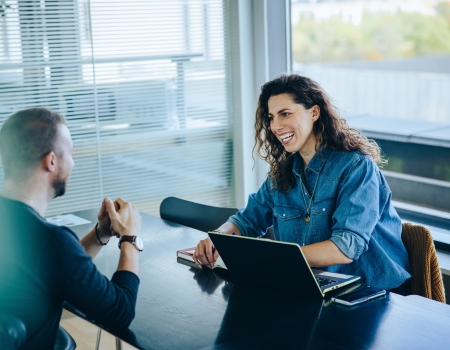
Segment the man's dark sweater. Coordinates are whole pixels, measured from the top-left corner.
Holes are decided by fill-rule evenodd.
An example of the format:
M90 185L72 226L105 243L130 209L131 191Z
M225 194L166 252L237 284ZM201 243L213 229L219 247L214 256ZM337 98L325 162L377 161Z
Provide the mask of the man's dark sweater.
M53 349L64 300L68 302L88 317L112 329L127 328L134 317L139 280L135 274L127 271L117 271L110 281L98 271L75 234L70 229L49 224L32 208L20 202L0 197L0 313L14 315L23 320L27 331L27 339L23 349Z

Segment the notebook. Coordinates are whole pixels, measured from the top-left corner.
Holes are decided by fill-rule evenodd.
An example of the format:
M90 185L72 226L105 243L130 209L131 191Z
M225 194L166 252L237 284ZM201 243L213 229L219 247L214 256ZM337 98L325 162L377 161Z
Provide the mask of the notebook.
M208 232L208 234L226 265L234 283L237 284L289 291L302 295L314 297L324 297L325 293L357 281L361 277L311 269L304 256L298 244L247 237Z
M193 248L182 249L177 251L177 262L188 266L200 269L200 267L195 264L194 260L193 255L196 249L196 247L191 247ZM227 268L220 256L219 256L217 260L215 261L213 269L219 268L226 269L228 269Z

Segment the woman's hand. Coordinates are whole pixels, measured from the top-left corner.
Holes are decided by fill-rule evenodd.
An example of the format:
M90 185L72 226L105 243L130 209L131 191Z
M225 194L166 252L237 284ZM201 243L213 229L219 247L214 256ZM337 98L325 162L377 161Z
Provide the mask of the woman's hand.
M193 255L194 262L201 268L203 264L211 268L212 268L219 255L212 242L209 237L199 242Z

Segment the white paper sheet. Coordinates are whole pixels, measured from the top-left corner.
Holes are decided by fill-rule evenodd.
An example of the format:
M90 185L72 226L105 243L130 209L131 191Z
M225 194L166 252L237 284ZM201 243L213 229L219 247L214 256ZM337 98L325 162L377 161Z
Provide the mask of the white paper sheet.
M67 214L63 215L60 215L46 218L47 222L60 226L69 226L67 227L91 223L91 221L85 219L74 215L72 214Z

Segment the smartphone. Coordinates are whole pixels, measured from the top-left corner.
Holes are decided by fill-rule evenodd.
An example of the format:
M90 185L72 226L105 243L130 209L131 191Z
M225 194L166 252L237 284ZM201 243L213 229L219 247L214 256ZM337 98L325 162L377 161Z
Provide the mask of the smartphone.
M334 302L350 306L355 305L374 298L387 294L385 290L367 286L360 289L352 292L341 296L333 297L330 299Z

